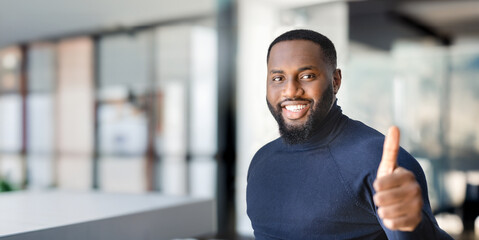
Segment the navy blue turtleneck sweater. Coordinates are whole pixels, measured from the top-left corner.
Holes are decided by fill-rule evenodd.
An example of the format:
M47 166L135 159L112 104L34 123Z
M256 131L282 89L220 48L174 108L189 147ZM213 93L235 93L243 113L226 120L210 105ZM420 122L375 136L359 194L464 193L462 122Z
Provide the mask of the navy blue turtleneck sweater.
M382 134L358 121L354 121L343 115L340 107L334 104L326 119L322 121L310 140L304 144L290 145L286 144L279 138L267 144L258 151L251 162L248 174L247 197L247 212L251 220L256 239L393 239L453 239L438 227L430 208L427 192L426 182L422 169L416 160L402 148L398 155L398 164L414 173L421 187L424 203L422 221L413 232L392 231L383 226L377 214L377 208L373 201L374 190L372 186L381 157L384 138Z

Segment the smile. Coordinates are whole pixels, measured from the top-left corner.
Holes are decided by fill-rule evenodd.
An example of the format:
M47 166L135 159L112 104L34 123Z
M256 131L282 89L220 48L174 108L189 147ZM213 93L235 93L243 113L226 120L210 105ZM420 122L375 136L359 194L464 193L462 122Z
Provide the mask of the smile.
M288 120L298 120L304 118L307 114L309 110L310 106L310 102L300 101L289 101L283 103L282 106L283 111L282 112L284 118Z
M305 104L303 105L288 105L284 107L289 111L295 112L299 112L303 109L307 107L307 105Z

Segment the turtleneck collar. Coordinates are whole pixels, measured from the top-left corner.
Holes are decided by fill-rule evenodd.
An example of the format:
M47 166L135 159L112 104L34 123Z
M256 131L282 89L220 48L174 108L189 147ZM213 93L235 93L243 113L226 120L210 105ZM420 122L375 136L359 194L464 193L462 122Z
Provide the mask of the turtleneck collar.
M320 147L325 145L329 143L339 132L342 128L344 121L347 117L344 115L342 113L341 107L337 105L337 100L336 100L327 115L322 121L318 122L311 136L305 143L297 144L287 144L281 141L285 146L287 150L305 150Z

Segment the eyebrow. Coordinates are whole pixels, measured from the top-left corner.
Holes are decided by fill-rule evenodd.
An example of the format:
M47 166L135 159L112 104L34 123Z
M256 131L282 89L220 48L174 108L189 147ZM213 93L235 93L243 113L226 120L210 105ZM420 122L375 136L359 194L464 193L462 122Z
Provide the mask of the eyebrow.
M298 68L297 71L302 72L300 71L310 70L317 69L317 67L310 65L308 66L306 66ZM282 70L276 70L274 69L270 71L270 74L284 74L284 71Z
M318 69L314 66L310 65L311 66L307 66L299 68L298 67L298 71L302 71L309 70Z
M281 70L274 70L274 69L269 72L272 74L282 74L285 72Z

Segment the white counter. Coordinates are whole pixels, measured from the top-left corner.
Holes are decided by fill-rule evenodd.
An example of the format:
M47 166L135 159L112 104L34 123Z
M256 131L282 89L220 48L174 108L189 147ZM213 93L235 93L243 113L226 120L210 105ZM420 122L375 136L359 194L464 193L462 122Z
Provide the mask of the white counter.
M115 240L168 239L192 237L216 232L216 220L215 204L212 199L197 199L186 197L171 197L153 193L143 194L117 194L96 192L38 191L22 191L18 192L0 194L0 240L56 240L79 240L94 239Z

